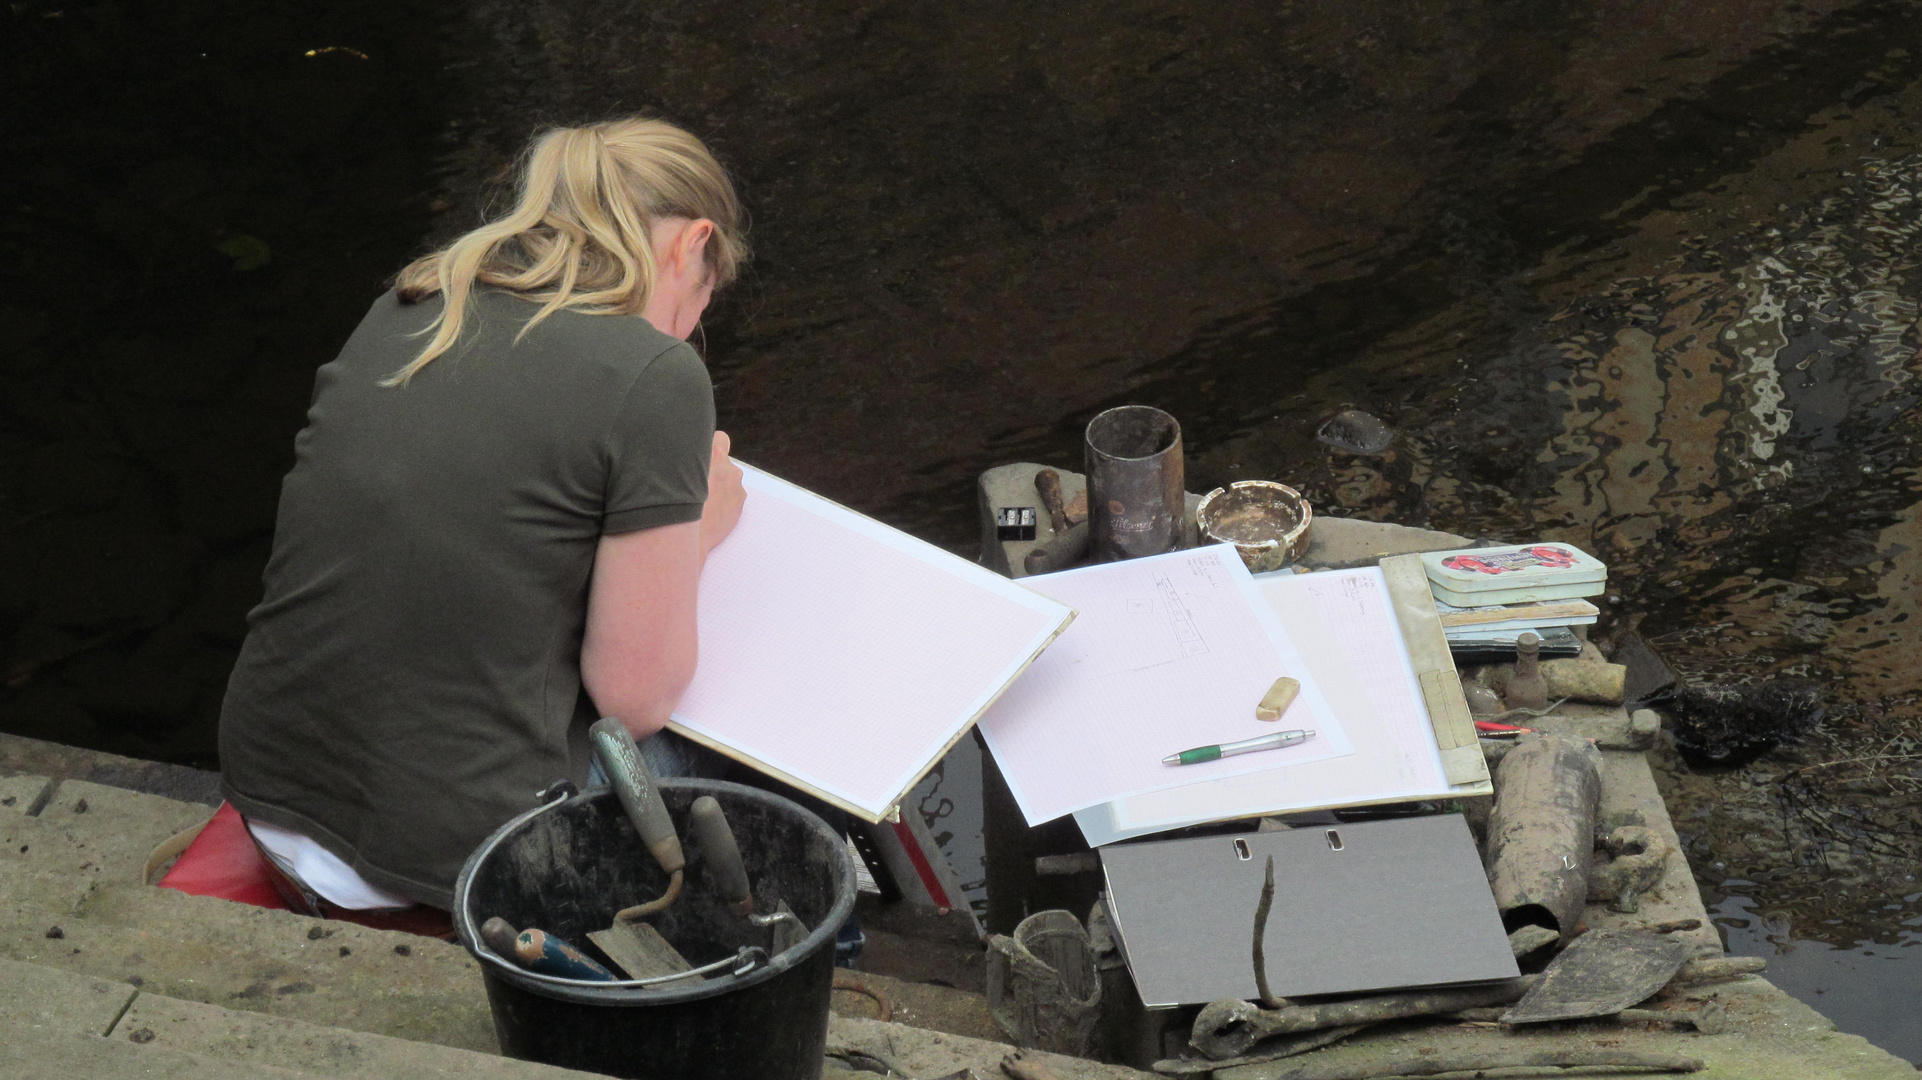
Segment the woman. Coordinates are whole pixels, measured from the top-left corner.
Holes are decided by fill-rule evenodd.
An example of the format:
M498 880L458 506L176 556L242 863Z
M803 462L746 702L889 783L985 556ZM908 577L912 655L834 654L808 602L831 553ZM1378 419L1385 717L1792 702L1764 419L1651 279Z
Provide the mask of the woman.
M747 256L741 209L726 174L697 138L660 120L628 119L544 133L524 156L513 210L403 269L394 290L377 300L336 360L321 368L294 468L284 482L272 557L222 709L223 791L313 913L451 904L454 881L469 851L552 781L588 777L584 726L600 715L617 715L643 740L663 727L694 672L696 587L705 556L733 529L744 497L701 360L686 343L714 290L730 282Z

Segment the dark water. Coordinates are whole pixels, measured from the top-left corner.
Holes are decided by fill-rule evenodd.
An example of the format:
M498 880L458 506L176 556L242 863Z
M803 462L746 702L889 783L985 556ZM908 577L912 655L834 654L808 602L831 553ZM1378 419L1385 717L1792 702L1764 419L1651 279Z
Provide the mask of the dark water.
M1081 424L1112 403L1151 402L1183 419L1193 489L1247 476L1290 481L1324 512L1424 524L1482 537L1572 539L1612 563L1605 636L1633 629L1691 678L1792 674L1821 681L1832 705L1822 733L1744 769L1708 775L1657 763L1693 862L1737 952L1779 947L1735 922L1765 910L1799 952L1850 964L1849 985L1912 1000L1922 983L1914 948L1922 682L1916 407L1922 3L1585 3L979 4L962 13L870 3L395 5L64 5L34 0L7 9L3 239L11 283L0 299L0 627L5 646L0 728L168 760L210 763L217 700L271 537L273 502L312 379L387 276L429 237L471 224L480 190L534 125L645 107L700 130L737 171L756 220L756 272L711 311L705 337L723 414L741 456L958 551L973 544L973 476L1010 459L1075 463ZM1382 456L1342 455L1312 439L1320 420L1346 406L1380 415L1401 434ZM1877 1016L1784 958L1785 982L1843 1023L1916 1056Z

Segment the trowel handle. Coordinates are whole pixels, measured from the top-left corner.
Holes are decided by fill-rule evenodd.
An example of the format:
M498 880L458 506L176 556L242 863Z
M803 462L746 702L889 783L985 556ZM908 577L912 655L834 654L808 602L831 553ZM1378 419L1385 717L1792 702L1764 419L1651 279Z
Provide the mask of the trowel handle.
M591 745L630 821L663 869L670 874L681 871L686 864L680 842L659 791L658 782L642 758L631 734L620 719L609 717L596 722L588 729Z
M753 914L754 905L750 885L735 837L719 802L711 796L702 796L694 801L689 812L689 827L695 843L708 861L718 890L724 899L745 914Z

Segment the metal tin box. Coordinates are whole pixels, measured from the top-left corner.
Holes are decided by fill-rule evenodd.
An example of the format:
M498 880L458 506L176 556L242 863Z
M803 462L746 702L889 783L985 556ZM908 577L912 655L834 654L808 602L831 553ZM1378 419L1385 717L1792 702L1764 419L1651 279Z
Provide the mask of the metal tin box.
M1466 607L1521 603L1598 595L1606 590L1607 566L1602 562L1567 543L1548 542L1522 545L1430 552L1420 556L1436 598L1453 606Z

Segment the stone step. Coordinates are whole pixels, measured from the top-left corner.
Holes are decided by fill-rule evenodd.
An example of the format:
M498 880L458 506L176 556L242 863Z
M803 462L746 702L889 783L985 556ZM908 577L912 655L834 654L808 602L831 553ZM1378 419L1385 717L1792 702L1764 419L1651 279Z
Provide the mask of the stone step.
M448 943L154 888L140 881L152 847L212 813L207 807L70 779L60 783L37 815L29 815L25 798L0 810L0 957L123 982L166 996L400 1038L490 1053L497 1049L476 966L465 950ZM6 791L33 786L13 777Z
M444 1047L167 997L121 982L92 978L37 965L0 960L0 1029L9 1045L22 1038L37 1039L43 1056L75 1065L63 1075L101 1076L169 1074L175 1064L202 1066L212 1075L314 1076L346 1080L562 1080L596 1075Z
M323 1076L360 1075L327 1070L335 1057L348 1062L384 1046L395 1062L407 1058L389 1044L410 1047L423 1063L460 1060L459 1072L483 1077L580 1073L489 1073L483 1069L525 1066L499 1057L478 968L464 949L445 942L156 889L141 882L148 855L161 841L207 818L211 808L84 781L15 776L0 778L0 963L6 960L137 992L125 1014L141 1022L133 1029L121 1024L107 1042L129 1043L135 1032L153 1032L152 1044L170 1053L221 1057L254 1046L279 1046L285 1055L259 1061L263 1069L291 1064ZM979 1036L993 1034L980 994L867 975L894 1008L894 1016L932 1029L838 1016L830 1022L830 1044L910 1064L916 1075L944 1076L969 1067L988 1077L1011 1047ZM1049 1054L1045 1058L1063 1080L1123 1080L1148 1074ZM837 1008L872 1017L872 1003L856 994L836 993ZM398 1066L365 1075L452 1076L453 1072L402 1071ZM87 1055L118 1055L126 1049L88 1046Z
M32 1030L22 1031L0 1029L0 1074L14 1080L179 1080L313 1080L316 1074L305 1071L224 1060L176 1050L151 1048L95 1035L56 1034Z

